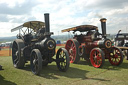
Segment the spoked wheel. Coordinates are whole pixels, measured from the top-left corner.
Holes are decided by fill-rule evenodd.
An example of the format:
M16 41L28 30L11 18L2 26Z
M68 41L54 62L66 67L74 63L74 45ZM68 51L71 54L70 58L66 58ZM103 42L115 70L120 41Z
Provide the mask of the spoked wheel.
M17 39L13 42L12 49L12 59L14 67L19 68L23 68L25 63L24 57L22 52L21 54L21 50L24 46L25 47L23 40L19 39Z
M78 62L80 59L80 57L78 53L79 42L77 40L73 39L69 40L68 40L65 46L65 47L67 50L69 54L70 59L70 63L78 63Z
M104 65L105 59L103 51L99 48L95 48L91 50L90 57L91 64L95 67L98 68L102 67Z
M82 57L84 56L85 52L85 46L81 45L80 45L78 49L79 56Z
M69 55L66 49L64 48L60 48L57 52L56 59L56 63L59 70L64 72L68 70L66 69L68 69L70 64Z
M37 49L33 49L31 55L30 61L31 67L32 72L36 75L37 75L41 72L42 68L42 57L40 51Z
M110 52L109 61L111 64L116 66L120 65L123 61L123 55L122 51L118 48L117 47L113 47L112 50L112 52Z
M85 46L84 45L80 45L78 49L79 56L85 59L86 61L90 62L89 57L88 53L87 55L85 51Z
M128 50L124 50L122 51L124 55L124 57L127 61L128 59Z

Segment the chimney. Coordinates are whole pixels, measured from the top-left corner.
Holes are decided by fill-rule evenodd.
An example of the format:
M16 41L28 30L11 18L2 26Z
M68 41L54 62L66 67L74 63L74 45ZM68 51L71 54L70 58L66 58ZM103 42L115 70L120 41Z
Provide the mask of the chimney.
M49 18L49 13L45 13L44 15L45 23L45 33L49 33L50 31Z
M100 20L101 22L102 34L105 39L106 37L106 20L108 19L104 18L101 18Z

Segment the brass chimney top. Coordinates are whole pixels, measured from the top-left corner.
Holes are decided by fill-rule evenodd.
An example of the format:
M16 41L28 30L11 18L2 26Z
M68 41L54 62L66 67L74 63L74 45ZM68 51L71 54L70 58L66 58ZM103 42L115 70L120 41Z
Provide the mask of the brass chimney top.
M107 19L105 18L101 18L100 21L102 22L106 22Z

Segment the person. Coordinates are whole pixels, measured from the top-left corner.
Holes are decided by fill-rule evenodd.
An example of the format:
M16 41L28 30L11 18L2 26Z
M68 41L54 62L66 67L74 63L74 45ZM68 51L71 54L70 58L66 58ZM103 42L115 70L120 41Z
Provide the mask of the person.
M123 42L124 44L123 40L119 41L118 42L118 46L123 46Z
M45 30L46 29L42 28L38 30L36 36L39 40L44 39L44 36Z
M93 34L93 31L89 30L86 34L88 36Z
M0 66L0 70L3 70L1 64Z
M1 51L1 47L2 47L0 43L0 49Z
M122 46L127 47L128 47L128 42L127 42Z

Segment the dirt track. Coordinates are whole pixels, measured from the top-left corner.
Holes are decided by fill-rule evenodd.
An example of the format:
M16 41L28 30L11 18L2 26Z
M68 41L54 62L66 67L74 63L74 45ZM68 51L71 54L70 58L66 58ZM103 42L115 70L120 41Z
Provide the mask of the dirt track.
M8 49L10 48L6 47L4 49L3 47L1 51L0 49L0 56L11 56L12 51ZM64 46L66 44L57 44L57 46ZM57 51L59 49L56 49L56 53Z
M9 49L7 50L0 50L0 56L11 56L11 50L9 53Z

